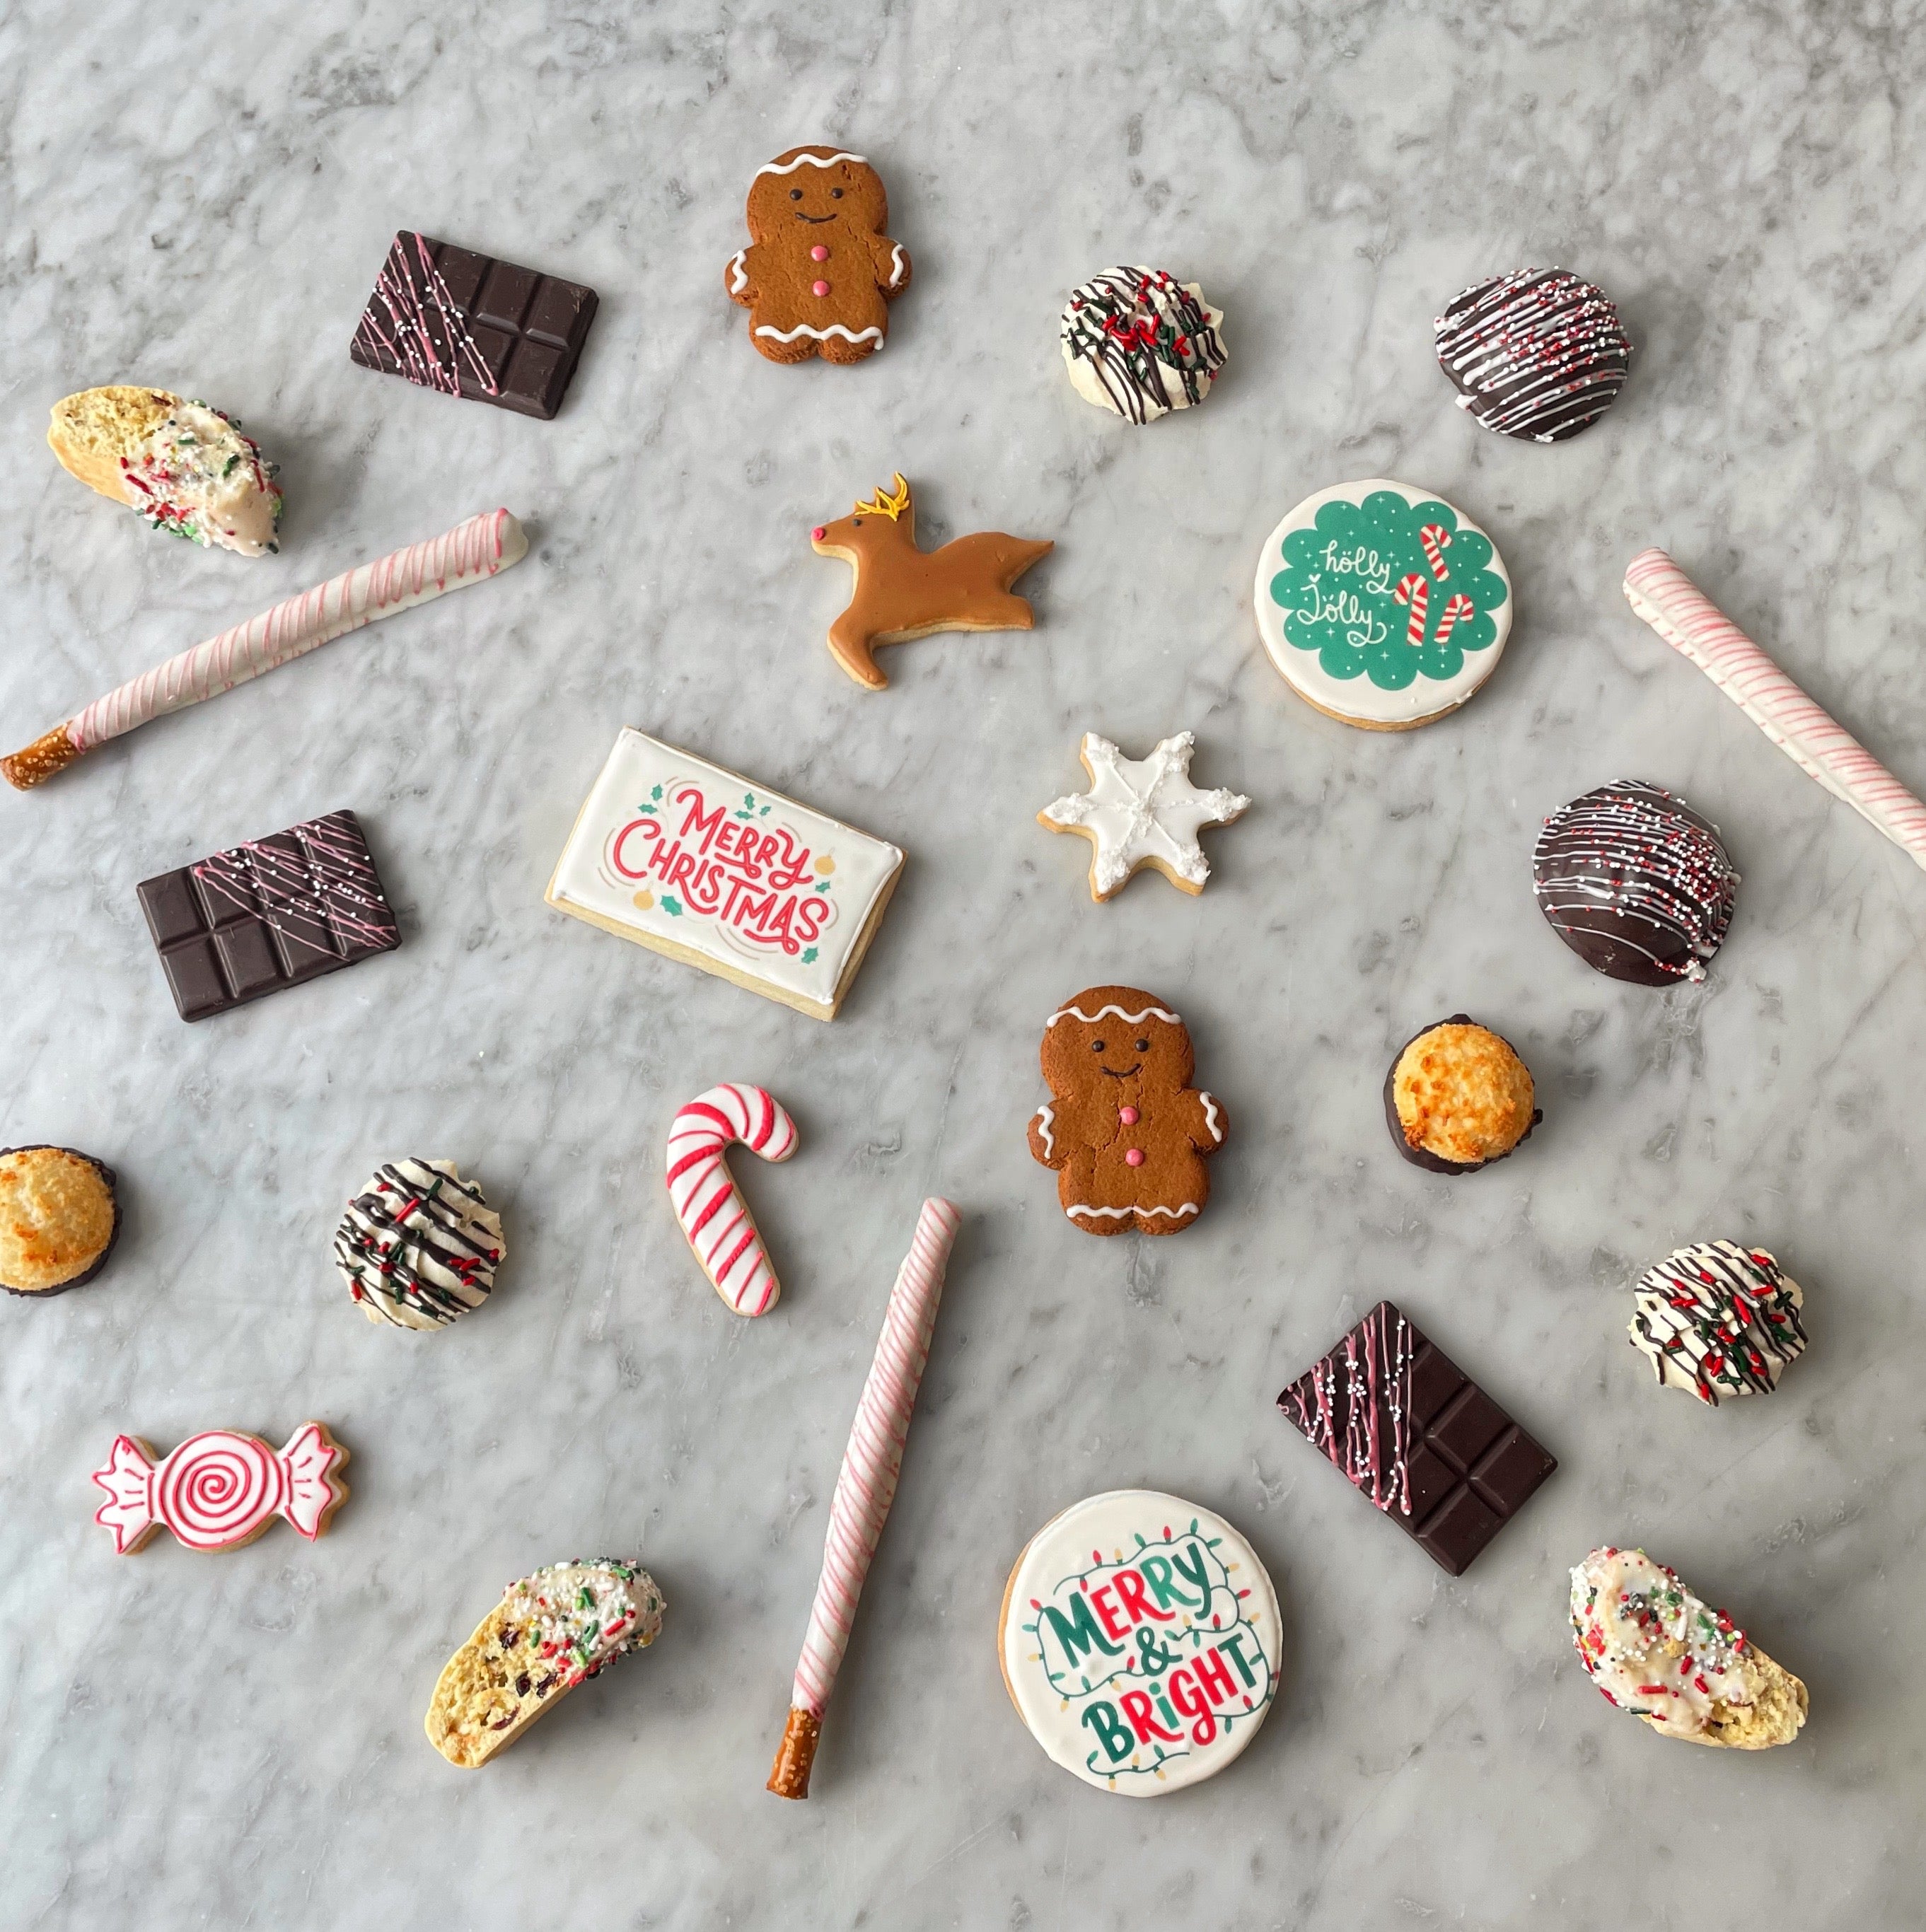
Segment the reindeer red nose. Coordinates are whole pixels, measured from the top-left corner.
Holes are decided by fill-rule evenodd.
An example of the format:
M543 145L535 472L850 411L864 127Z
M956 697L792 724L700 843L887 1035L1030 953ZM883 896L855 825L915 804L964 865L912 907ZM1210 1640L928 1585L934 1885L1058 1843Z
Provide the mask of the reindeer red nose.
M826 534L826 526L819 526L813 528L812 533L812 541L820 542Z

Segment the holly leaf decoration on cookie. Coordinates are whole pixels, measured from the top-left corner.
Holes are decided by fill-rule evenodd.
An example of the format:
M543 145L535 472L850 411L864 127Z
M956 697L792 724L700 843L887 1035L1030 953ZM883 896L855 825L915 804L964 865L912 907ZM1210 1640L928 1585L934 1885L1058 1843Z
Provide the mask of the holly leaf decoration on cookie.
M806 965L814 964L818 955L818 949L812 946L804 950L800 956L802 963Z
M660 903L664 911L672 916L680 916L683 909L681 904L674 897L665 895L662 898Z
M1283 638L1294 649L1316 652L1324 674L1342 681L1363 676L1382 690L1403 689L1420 678L1443 681L1460 674L1467 653L1489 648L1497 635L1492 614L1508 594L1503 579L1490 569L1492 546L1480 532L1460 526L1455 511L1436 500L1412 503L1396 491L1378 490L1358 502L1335 499L1319 507L1312 527L1288 532L1270 594L1282 611Z

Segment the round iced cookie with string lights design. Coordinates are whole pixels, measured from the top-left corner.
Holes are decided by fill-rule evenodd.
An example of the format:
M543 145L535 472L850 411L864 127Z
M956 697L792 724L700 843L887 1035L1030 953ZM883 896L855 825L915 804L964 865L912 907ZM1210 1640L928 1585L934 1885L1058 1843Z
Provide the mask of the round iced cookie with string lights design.
M1512 624L1513 603L1510 577L1490 536L1461 512L1432 494L1396 481L1370 479L1336 485L1316 493L1293 508L1267 538L1258 562L1253 596L1260 636L1276 668L1299 696L1325 715L1366 729L1413 729L1456 710L1474 694L1497 668Z
M1020 1556L1006 1586L998 1638L1006 1686L1022 1720L1052 1760L1096 1788L1133 1796L1156 1796L1198 1783L1223 1769L1248 1747L1275 1697L1281 1653L1282 1623L1274 1588L1262 1564L1243 1536L1214 1512L1168 1494L1126 1490L1086 1498L1046 1524Z

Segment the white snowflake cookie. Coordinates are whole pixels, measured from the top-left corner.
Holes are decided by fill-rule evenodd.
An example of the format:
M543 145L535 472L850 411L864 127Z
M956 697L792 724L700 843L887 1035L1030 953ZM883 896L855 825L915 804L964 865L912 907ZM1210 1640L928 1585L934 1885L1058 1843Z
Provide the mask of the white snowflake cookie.
M1195 736L1186 731L1160 741L1147 758L1136 760L1124 757L1117 745L1093 732L1084 736L1079 754L1091 783L1088 791L1060 797L1038 814L1038 821L1050 830L1080 833L1093 844L1090 884L1093 898L1101 903L1116 895L1140 868L1149 866L1188 895L1200 894L1210 875L1210 866L1198 839L1202 827L1232 823L1247 809L1252 800L1223 788L1200 791L1190 780Z

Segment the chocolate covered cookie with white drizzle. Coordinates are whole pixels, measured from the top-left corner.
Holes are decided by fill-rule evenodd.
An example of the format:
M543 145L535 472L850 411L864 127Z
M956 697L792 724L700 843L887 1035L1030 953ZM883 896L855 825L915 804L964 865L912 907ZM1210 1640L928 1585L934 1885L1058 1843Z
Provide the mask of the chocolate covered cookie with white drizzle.
M496 1270L506 1252L501 1220L478 1186L463 1180L454 1162L408 1158L383 1165L350 1204L334 1238L335 1261L352 1295L370 1321L422 1330L442 1328L482 1304L492 1290Z
M1659 1384L1685 1389L1708 1406L1717 1406L1721 1396L1774 1392L1784 1369L1803 1351L1808 1341L1801 1318L1804 1294L1769 1252L1721 1240L1681 1247L1640 1276L1630 1330L1631 1342L1652 1361Z
M1198 284L1183 284L1166 270L1124 265L1074 288L1060 319L1062 352L1072 384L1085 399L1138 425L1204 401L1227 358L1221 332L1223 313L1210 307Z
M1626 780L1598 788L1562 808L1546 820L1533 854L1534 890L1540 910L1562 940L1596 970L1628 983L1660 986L1702 980L1730 925L1738 878L1715 826L1678 798L1649 782Z
M1633 347L1614 304L1601 290L1568 271L1524 269L1475 284L1455 297L1435 322L1437 359L1460 393L1458 404L1496 433L1544 444L1568 440L1588 426L1614 402L1625 380Z

